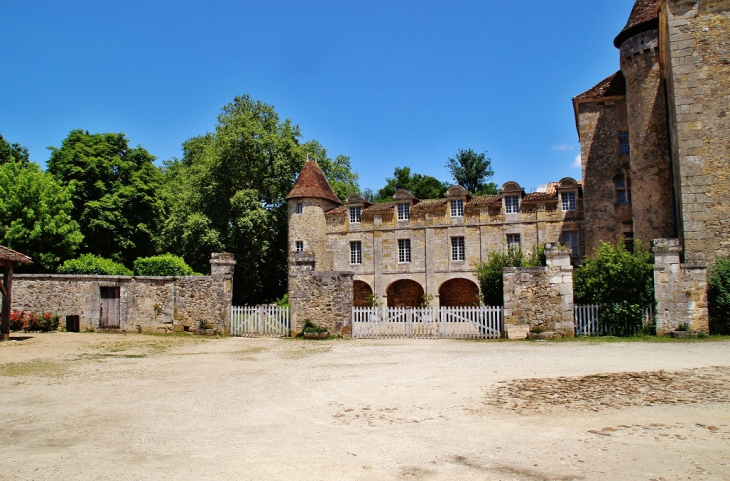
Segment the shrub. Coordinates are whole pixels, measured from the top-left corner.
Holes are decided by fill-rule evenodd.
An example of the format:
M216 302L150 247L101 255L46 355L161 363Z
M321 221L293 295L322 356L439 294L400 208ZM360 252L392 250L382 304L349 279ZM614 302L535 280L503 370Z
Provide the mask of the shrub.
M708 304L710 327L710 332L714 334L730 334L730 257L723 257L718 259L708 274Z
M492 306L502 306L504 302L503 283L503 268L508 267L538 267L544 264L544 245L534 249L530 256L526 256L520 249L510 249L505 253L492 251L487 254L487 259L481 263L477 265L476 276L479 282L481 291L480 298L481 302L485 305Z
M318 333L327 332L328 330L327 328L319 326L313 323L309 320L307 319L304 326L303 332L312 333Z
M121 264L108 259L90 254L83 254L76 259L66 260L56 271L61 274L76 274L99 275L114 275L131 276L133 272Z
M137 275L142 276L187 276L196 275L192 268L180 257L170 254L142 258L138 258L134 263L134 270Z
M38 314L32 311L28 313L21 311L11 311L10 331L18 331L22 330L26 332L48 332L57 330L60 322L60 317L58 313L51 313L47 312L42 314Z

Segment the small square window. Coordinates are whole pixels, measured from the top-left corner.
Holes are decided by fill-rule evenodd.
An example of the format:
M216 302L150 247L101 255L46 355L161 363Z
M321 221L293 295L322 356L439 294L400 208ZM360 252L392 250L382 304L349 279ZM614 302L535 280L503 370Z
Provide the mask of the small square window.
M411 244L410 239L398 239L398 263L411 263Z
M362 264L361 241L355 241L350 243L350 264Z
M509 214L512 213L519 213L519 196L505 196L504 201L505 199L505 213Z
M563 232L563 241L565 245L571 249L571 257L575 258L580 257L579 244L579 237L578 232Z
M296 241L295 244L295 251L297 252L301 252L305 249L303 249L304 244L303 241Z
M303 204L301 203L297 203L296 206L296 214L301 215L303 212Z
M561 192L562 208L563 211L574 211L577 209L576 196L576 192Z
M399 203L401 204L397 204L398 220L400 221L404 221L409 220L409 217L410 205L405 203Z
M465 241L464 237L451 237L451 249L452 247L451 256L451 261L465 261Z
M507 246L508 250L520 250L521 248L521 243L520 234L507 234Z
M349 209L350 215L350 223L360 223L361 221L361 212L362 208L360 207L352 207Z
M619 134L620 154L625 155L630 154L629 133L628 131L620 131Z
M463 217L463 200L452 200L450 201L451 213L451 217Z

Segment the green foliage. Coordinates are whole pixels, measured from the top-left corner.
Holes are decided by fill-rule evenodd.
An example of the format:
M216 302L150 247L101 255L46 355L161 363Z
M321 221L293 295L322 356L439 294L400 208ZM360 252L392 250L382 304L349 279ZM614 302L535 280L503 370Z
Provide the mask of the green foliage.
M653 266L653 256L647 245L635 240L633 252L626 251L624 241L619 241L616 246L603 242L596 250L595 256L585 256L579 268L574 271L573 281L574 287L574 299L576 304L601 304L600 321L615 335L627 335L643 327L643 312L646 306L654 302Z
M486 153L477 153L471 149L466 150L460 149L454 158L449 158L446 165L457 184L463 187L472 194L485 195L492 195L497 194L497 185L488 181L493 177L494 172L491 166L491 159L486 158Z
M503 306L504 302L503 281L503 269L506 267L538 267L544 264L544 246L538 246L528 257L523 253L521 249L511 249L503 253L495 251L488 252L486 259L476 266L476 276L480 285L481 292L480 299L483 305L492 306Z
M377 294L372 293L368 295L367 295L365 299L365 302L368 307L378 307L380 306L379 299Z
M53 272L61 262L74 256L83 240L78 223L71 219L73 189L64 187L55 181L53 177L40 171L39 167L36 163L8 162L0 165L0 244L19 251L31 257L35 264L21 268L26 272L43 271Z
M303 332L312 333L321 333L326 332L329 330L327 328L319 326L307 319L304 326Z
M431 302L434 298L433 294L426 294L424 293L421 298L420 307L429 307Z
M288 297L288 293L285 293L283 296L275 301L275 305L278 307L290 307L291 305Z
M716 262L708 274L708 300L710 327L711 334L730 334L730 257L720 257Z
M398 189L406 189L419 199L430 199L442 197L449 186L446 182L442 182L431 176L416 174L411 174L410 167L395 167L393 178L386 178L386 186L379 190L375 197L378 202L389 201Z
M26 312L22 311L11 311L10 320L10 331L40 332L48 332L57 330L60 322L60 314L47 312L46 313Z
M24 167L28 165L30 161L29 156L29 152L27 148L17 143L9 144L0 133L0 165L8 163L16 162L20 163Z
M72 218L78 221L85 238L84 251L116 260L130 267L136 258L155 254L158 232L162 223L164 205L158 195L163 179L160 170L152 164L155 158L142 147L130 148L126 136L121 133L92 134L79 130L74 130L64 139L60 148L49 148L52 152L47 165L48 170L58 182L74 186L72 199L73 203Z
M182 258L171 254L165 254L163 255L141 258L134 261L134 270L137 276L191 276L195 274L192 268L186 264Z
M83 254L77 258L65 261L58 269L58 274L74 274L97 275L108 275L131 276L133 275L132 271L121 264L109 259L90 254Z

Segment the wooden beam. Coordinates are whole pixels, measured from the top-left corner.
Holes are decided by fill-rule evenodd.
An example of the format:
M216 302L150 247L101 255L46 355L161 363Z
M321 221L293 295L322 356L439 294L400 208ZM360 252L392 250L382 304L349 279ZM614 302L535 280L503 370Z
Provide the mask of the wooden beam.
M13 266L5 266L4 271L4 288L5 292L2 301L2 307L0 321L0 340L5 340L9 339L10 325L10 319L12 295L12 286Z

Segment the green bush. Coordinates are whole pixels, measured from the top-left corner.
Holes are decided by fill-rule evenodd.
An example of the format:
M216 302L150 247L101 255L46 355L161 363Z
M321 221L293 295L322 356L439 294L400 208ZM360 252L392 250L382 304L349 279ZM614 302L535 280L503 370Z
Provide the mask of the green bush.
M730 334L730 257L719 258L708 274L708 301L710 328L711 334Z
M476 276L479 282L481 291L481 300L484 305L491 306L501 306L504 304L503 281L503 267L538 267L544 264L544 245L538 248L534 249L531 255L527 256L519 249L510 249L505 253L492 251L487 254L487 259L477 265Z
M166 254L162 255L143 258L138 258L134 263L134 270L137 275L142 276L187 276L196 275L192 268L186 264L182 258L171 254Z
M574 289L574 300L576 304L601 304L600 321L613 335L627 335L643 328L643 313L646 306L654 303L653 263L653 255L646 244L636 240L633 253L626 250L624 241L619 241L616 246L603 242L596 250L595 255L584 257L579 268L574 271L573 279Z
M114 275L131 276L133 272L121 264L108 259L90 254L84 254L75 259L71 259L64 262L56 271L61 274L76 274L99 275Z

